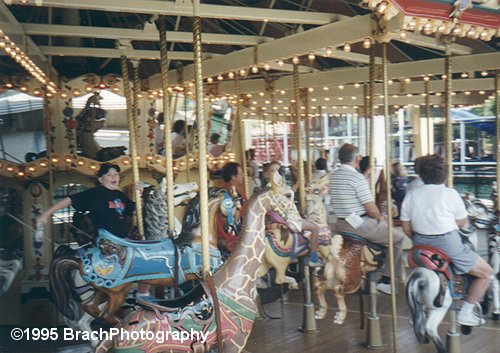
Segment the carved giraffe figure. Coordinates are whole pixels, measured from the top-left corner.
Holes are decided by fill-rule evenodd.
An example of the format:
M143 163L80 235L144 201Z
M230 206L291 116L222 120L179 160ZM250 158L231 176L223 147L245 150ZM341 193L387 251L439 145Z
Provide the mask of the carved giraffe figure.
M307 254L309 250L309 244L306 237L298 233L294 233L279 220L274 217L268 217L271 221L266 224L266 241L265 254L262 265L259 269L259 276L265 275L271 266L276 270L275 284L280 284L287 283L291 289L298 289L298 285L296 281L293 277L286 276L286 271L291 262L294 257L302 256ZM312 181L306 188L306 213L305 218L321 227L319 243L320 243L319 252L326 259L329 250L327 246L320 244L328 244L330 240L331 234L326 219L326 213L323 203L323 195L327 192L328 180L328 173L323 177Z
M293 194L277 172L273 179L272 188L261 191L252 197L248 204L241 240L231 255L228 262L213 276L219 306L220 321L215 317L214 310L216 301L207 292L203 293L204 281L201 287L195 288L192 294L181 298L174 302L164 301L157 305L139 301L141 307L122 321L116 328L130 334L118 335L103 341L96 348L96 353L106 353L115 346L115 350L133 350L148 353L163 351L174 352L206 352L223 344L218 353L233 353L242 351L251 332L257 310L255 284L257 277L257 270L263 258L265 243L265 216L268 211L276 212L285 219L288 225L296 230L300 230L302 220L293 202ZM190 336L182 342L170 336L164 338L163 342L145 339L145 337L158 337L159 333L188 332L196 324L196 331L204 333L204 338ZM218 341L217 326L221 322L220 330L222 343ZM142 337L136 333L143 331Z

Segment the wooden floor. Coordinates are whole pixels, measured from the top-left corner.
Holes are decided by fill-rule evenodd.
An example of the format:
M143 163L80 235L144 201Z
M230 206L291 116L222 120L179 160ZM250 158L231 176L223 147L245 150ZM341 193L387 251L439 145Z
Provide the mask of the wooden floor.
M342 325L333 324L336 304L330 295L328 299L330 306L327 318L323 320L316 320L318 332L305 334L298 331L297 327L302 324L303 312L302 295L301 291L294 291L286 294L284 303L275 302L265 305L265 312L271 316L281 318L277 319L265 318L257 321L244 351L251 353L273 353L277 352L296 353L302 352L313 353L329 353L336 352L343 353L374 352L363 346L367 334L366 330L360 330L359 300L357 295L350 295L347 299L349 311L346 322ZM488 317L485 326L474 329L470 335L460 337L462 353L487 353L500 352L500 321L493 321ZM403 288L401 288L397 297L397 352L408 353L436 352L433 344L419 345L414 334L407 315L409 315ZM390 303L390 296L381 293L378 297L380 324L384 346L379 352L393 352L392 321ZM441 338L446 339L446 331L450 328L446 317L440 327ZM369 310L369 297L364 295L365 311Z
M303 308L301 291L290 291L285 294L283 302L278 301L264 305L264 312L276 319L264 318L256 321L253 331L245 348L245 353L330 353L334 352L343 353L352 353L373 352L362 345L366 340L366 330L360 330L358 295L350 295L347 299L349 310L348 316L344 325L333 325L333 319L336 305L331 295L328 299L330 306L327 318L323 320L316 320L318 332L306 334L299 332L297 328L302 324ZM22 342L13 342L9 336L11 327L2 326L0 330L0 353L85 353L92 352L90 345L84 342ZM460 336L461 348L461 353L489 353L500 352L500 321L493 321L488 317L485 326L474 330L470 336ZM418 345L408 318L408 310L403 290L401 287L397 299L397 352L406 353L436 352L432 344ZM390 304L390 297L381 293L378 297L380 324L384 346L379 352L393 352L392 324ZM440 330L443 340L450 325L446 321L441 324ZM365 296L365 312L369 307L369 297Z

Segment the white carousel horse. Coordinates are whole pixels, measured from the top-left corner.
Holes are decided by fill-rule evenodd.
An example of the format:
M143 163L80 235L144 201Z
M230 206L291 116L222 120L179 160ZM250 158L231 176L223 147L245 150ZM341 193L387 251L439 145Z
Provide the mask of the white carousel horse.
M439 306L434 303L442 290L441 281L438 275L433 271L423 267L418 267L412 271L407 280L406 291L406 297L410 310L413 327L419 343L427 343L429 338L433 341L439 353L447 353L446 348L438 332L438 327L445 316L452 302L450 290L447 286Z
M488 255L489 263L493 270L493 274L491 280L491 287L492 313L492 320L499 320L500 316L500 225L497 224L494 229L494 233L490 234L488 241Z
M162 178L159 188L156 188L149 193L147 200L144 206L144 214L145 234L148 240L154 240L164 238L168 233L168 220L166 187L166 178ZM174 200L174 206L176 207L189 200L194 198L198 189L198 185L194 182L179 184L175 184L173 188ZM182 228L181 222L175 217L175 235L181 234Z
M406 298L410 309L411 321L413 325L415 334L420 344L429 342L429 338L433 342L439 353L446 353L447 350L438 332L438 327L451 306L453 299L462 299L470 284L471 279L468 274L460 276L459 282L452 277L449 267L451 263L447 255L442 251L430 246L417 245L412 248L408 256L409 264L413 269L407 279L406 288ZM470 333L470 327L462 325L462 332L466 334ZM468 239L463 237L464 241Z
M288 226L300 230L302 220L295 206L292 192L277 173L273 179L273 188L260 191L248 201L241 240L232 253L228 261L213 277L213 281L201 282L199 286L185 296L173 301L164 301L156 303L138 302L141 306L118 324L115 328L129 334L117 335L101 341L96 348L95 353L106 353L113 349L117 351L133 351L148 353L167 351L174 353L185 352L209 352L216 348L219 353L236 353L242 351L250 335L257 312L256 289L257 270L264 256L265 238L265 219L267 212L272 211L280 214ZM189 335L183 340L176 339L176 334L163 335L163 342L147 339L167 332L188 333L193 326L198 333L203 333L203 337L196 335ZM142 331L141 335L133 334Z

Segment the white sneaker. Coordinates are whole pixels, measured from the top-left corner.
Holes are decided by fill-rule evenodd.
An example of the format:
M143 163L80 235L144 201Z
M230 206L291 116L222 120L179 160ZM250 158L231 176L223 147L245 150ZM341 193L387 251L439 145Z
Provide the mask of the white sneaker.
M392 293L391 289L391 285L389 284L383 283L379 282L381 283L377 283L376 288L383 293L386 294L390 295Z
M475 327L476 326L480 326L485 324L485 320L482 318L480 318L478 314L472 311L473 312L467 312L467 313L461 310L460 310L457 316L457 320L456 320L458 324L462 325Z

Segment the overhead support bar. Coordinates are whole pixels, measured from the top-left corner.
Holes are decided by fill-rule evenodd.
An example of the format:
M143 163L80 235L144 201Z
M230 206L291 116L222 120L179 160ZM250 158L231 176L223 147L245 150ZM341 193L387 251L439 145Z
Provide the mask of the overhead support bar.
M104 39L125 39L139 41L153 41L158 42L158 34L156 29L152 26L147 26L143 29L135 29L103 27L80 26L39 24L21 23L28 35L87 38ZM253 46L273 40L273 38L261 36L241 35L210 33L205 33L202 35L204 44L238 45L243 46ZM193 43L192 32L186 32L168 31L167 35L169 42L188 43Z
M438 41L433 37L423 35L419 33L413 33L406 30L406 39L402 39L394 38L394 40L405 43L423 47L437 50L445 52L446 48L443 44ZM451 43L449 50L454 54L463 55L467 55L472 54L472 48L467 46L454 43Z
M40 46L39 47L46 56L65 56L88 57L113 58L120 58L120 52L118 49L110 48L99 48L77 47L49 46ZM156 50L141 50L129 49L127 52L129 58L147 59L154 60L160 60L160 52ZM169 60L193 61L193 56L192 52L169 51ZM204 53L204 59L219 55L221 54L214 54ZM170 80L177 80L175 78L170 78Z
M301 75L301 84L306 87L318 87L359 82L364 82L368 76L368 67L357 68L337 69ZM415 77L427 75L441 75L444 67L444 58L440 59L434 59L391 64L388 64L388 79L411 77ZM500 61L500 52L496 52L462 56L458 56L454 57L453 72L464 72L487 70L492 70L497 68ZM241 91L250 93L262 91L265 86L265 79L254 79L241 82ZM275 88L277 91L282 90L286 90L293 85L292 77L286 76L275 81ZM219 84L219 92L232 92L233 88L231 82L223 82Z
M269 22L319 25L323 25L343 18L342 16L332 13L312 12L249 7L203 4L199 4L199 18L206 18L240 20ZM141 13L155 15L184 16L189 17L193 17L193 7L191 2L185 2L179 6L176 1L132 0L75 0L71 1L65 0L44 0L39 2L38 6L102 11L125 13ZM20 4L21 0L12 0L12 4Z

